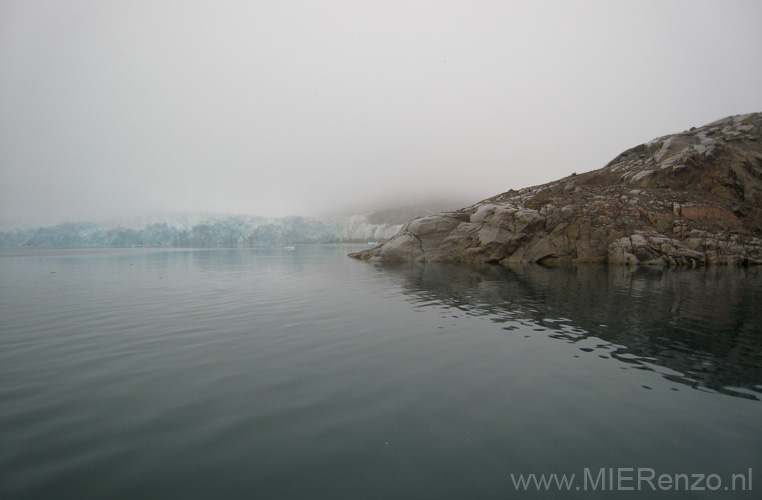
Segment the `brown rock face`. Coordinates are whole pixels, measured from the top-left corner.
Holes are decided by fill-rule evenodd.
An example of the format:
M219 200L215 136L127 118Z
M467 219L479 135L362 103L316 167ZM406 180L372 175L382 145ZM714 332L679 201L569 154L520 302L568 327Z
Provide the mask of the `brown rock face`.
M417 218L404 225L396 236L383 245L349 256L371 261L426 261L483 263L593 263L703 266L713 264L762 265L762 112L726 118L689 131L659 138L626 151L601 169L518 191L511 190L463 209Z

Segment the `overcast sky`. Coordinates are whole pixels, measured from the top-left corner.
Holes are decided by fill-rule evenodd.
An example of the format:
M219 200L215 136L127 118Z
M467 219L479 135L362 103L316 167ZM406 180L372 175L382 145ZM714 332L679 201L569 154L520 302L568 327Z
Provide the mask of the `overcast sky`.
M653 138L735 114L762 110L762 2L755 0L510 1L216 0L0 0L0 217L4 219L44 223L171 211L204 211L261 215L319 215L444 197L466 205L507 190L547 182L571 173L598 169L623 150Z

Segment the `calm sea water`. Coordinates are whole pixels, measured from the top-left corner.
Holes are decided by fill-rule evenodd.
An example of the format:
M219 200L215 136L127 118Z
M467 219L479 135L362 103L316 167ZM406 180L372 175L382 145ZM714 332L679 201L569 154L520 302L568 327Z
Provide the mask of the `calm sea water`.
M686 498L686 491L650 491L649 485L627 480L628 473L710 475L709 489L689 493L698 498L755 498L762 489L762 269L661 270L590 267L547 269L538 266L469 268L457 265L376 265L346 258L352 246L304 246L291 253L279 249L18 251L0 253L0 498L78 498L444 499L532 497L589 498ZM571 491L523 489L514 482L519 474L575 474ZM624 475L621 485L637 491L600 491L600 473ZM752 475L751 491L730 491L732 474ZM582 483L586 472L598 485Z

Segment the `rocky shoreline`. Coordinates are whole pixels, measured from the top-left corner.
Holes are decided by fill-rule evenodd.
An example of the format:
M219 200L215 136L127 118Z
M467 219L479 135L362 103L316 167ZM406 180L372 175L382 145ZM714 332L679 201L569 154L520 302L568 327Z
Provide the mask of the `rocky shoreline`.
M687 131L658 138L625 151L601 169L564 178L547 184L506 192L462 209L418 218L406 223L390 241L371 249L349 255L354 258L370 261L415 261L511 264L516 263L562 264L567 263L602 263L618 265L702 266L713 265L762 265L762 112L730 117Z

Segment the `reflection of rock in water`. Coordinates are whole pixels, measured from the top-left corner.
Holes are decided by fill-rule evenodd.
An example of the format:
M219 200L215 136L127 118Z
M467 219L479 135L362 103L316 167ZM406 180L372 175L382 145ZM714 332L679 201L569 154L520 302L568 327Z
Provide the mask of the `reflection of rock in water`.
M551 337L573 342L597 337L606 342L599 347L613 357L642 369L655 369L671 380L694 387L706 388L727 394L762 400L762 269L755 268L686 270L607 268L603 266L586 266L552 269L534 265L505 268L500 266L466 267L461 265L405 263L382 265L386 269L404 277L403 285L410 301L420 307L445 307L459 314L485 316L511 330L523 325L547 329Z

